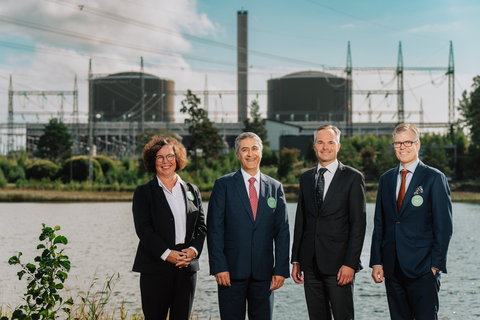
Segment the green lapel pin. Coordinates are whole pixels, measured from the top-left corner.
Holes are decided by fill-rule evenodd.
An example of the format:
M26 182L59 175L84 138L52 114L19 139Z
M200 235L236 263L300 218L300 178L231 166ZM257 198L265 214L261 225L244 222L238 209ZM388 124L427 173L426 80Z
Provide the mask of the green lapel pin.
M267 201L268 206L273 209L274 208L276 207L276 201L273 197L269 197Z
M423 200L422 196L418 195L416 195L412 198L411 202L413 206L418 207L422 205L423 204Z

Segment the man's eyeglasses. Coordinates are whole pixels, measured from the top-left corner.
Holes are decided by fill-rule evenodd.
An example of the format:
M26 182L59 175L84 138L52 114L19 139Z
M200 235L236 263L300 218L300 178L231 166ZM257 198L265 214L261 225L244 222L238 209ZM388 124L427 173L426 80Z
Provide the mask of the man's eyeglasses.
M417 141L419 140L414 140L412 141L397 142L393 142L392 145L396 148L400 148L402 144L406 147L411 147L413 143L419 142Z
M169 154L165 156L165 157L161 155L155 157L156 161L161 163L162 162L163 162L165 158L166 160L171 162L172 161L175 159L175 155L173 154Z

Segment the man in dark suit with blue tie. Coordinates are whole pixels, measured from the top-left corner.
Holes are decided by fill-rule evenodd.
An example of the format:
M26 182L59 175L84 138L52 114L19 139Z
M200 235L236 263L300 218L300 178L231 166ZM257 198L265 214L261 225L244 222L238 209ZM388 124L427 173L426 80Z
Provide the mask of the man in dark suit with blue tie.
M385 282L387 296L391 319L398 320L414 320L438 319L437 313L439 308L438 293L440 286L440 273L447 273L446 264L448 247L453 231L451 198L448 184L445 175L437 169L428 166L419 160L420 140L418 129L412 124L402 123L395 128L393 135L395 154L400 162L399 166L388 171L380 178L375 210L374 227L371 249L370 265L373 269L372 278L377 283Z
M314 147L318 160L317 166L304 172L300 178L300 188L295 223L294 239L292 250L292 279L299 284L304 284L309 320L331 320L333 313L334 320L347 320L354 319L353 287L355 272L363 269L360 260L365 234L366 218L365 184L363 175L356 169L342 164L337 158L337 154L340 149L340 130L332 125L323 125L314 132Z
M235 141L236 153L241 165L240 170L217 179L209 201L207 219L207 239L210 268L210 274L215 276L218 287L220 318L228 320L244 320L246 315L246 306L248 302L248 319L253 320L261 320L272 319L273 307L273 291L281 287L289 274L289 229L286 203L282 184L270 177L260 172L260 163L262 156L262 140L255 134L248 131L239 135Z

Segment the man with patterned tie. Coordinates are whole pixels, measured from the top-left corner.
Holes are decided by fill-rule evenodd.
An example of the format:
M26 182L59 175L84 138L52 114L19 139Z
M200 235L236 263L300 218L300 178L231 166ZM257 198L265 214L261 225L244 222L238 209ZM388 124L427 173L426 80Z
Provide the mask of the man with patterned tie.
M218 287L220 318L228 320L244 320L246 315L246 306L248 302L248 319L253 320L272 319L274 295L273 291L281 287L289 274L289 265L288 261L290 240L287 210L283 188L281 183L260 172L260 164L262 156L262 140L255 134L248 131L239 135L235 141L236 154L241 164L241 169L216 180L209 201L207 219L207 239L210 268L210 274L215 276Z
M448 247L453 232L452 209L449 187L445 175L437 169L428 166L419 160L420 140L418 129L413 124L401 123L394 129L393 134L395 153L400 162L399 166L388 171L380 177L376 202L370 261L373 280L377 283L385 282L387 297L391 319L398 320L413 320L438 319L440 276L441 272L447 272L446 265Z
M302 174L300 180L300 185L294 232L294 240L292 250L292 277L295 282L300 284L304 283L305 294L309 318L322 320L331 319L333 314L334 320L345 320L354 319L353 291L354 273L362 269L360 258L364 240L366 224L366 206L364 177L359 171L343 164L337 160L337 154L340 148L340 131L333 125L323 125L314 132L314 147L318 160L318 165Z

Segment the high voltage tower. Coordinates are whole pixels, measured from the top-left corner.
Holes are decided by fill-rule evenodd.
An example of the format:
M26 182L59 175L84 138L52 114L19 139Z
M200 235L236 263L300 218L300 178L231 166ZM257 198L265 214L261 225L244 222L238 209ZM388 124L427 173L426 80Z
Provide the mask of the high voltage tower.
M46 101L48 96L57 96L61 97L60 102L60 110L57 114L61 120L64 116L63 103L65 96L73 96L73 109L72 113L74 128L73 136L74 146L74 154L77 149L76 146L78 139L78 114L79 116L78 107L78 92L77 77L75 74L74 83L74 87L73 91L44 91L38 90L16 91L13 90L12 76L10 75L8 98L8 102L7 145L7 154L14 151L14 115L13 96L22 96L29 100L29 96L34 96L43 97ZM36 111L32 112L26 111L21 111L22 116L25 115L54 114L56 112L42 111Z
M397 109L396 114L398 123L403 123L405 120L404 96L405 92L404 87L404 71L419 71L440 72L444 71L446 76L448 76L448 124L451 125L455 122L455 109L454 105L455 99L455 92L454 81L455 79L454 66L453 45L451 40L450 43L449 62L447 68L443 67L405 67L403 63L403 55L401 41L399 43L397 67L353 67L350 43L348 41L346 68L338 67L323 67L327 71L343 71L346 75L346 80L344 83L344 93L346 97L345 115L347 135L352 135L353 111L353 101L352 94L371 96L369 95L397 95ZM353 71L390 71L395 72L397 83L397 90L353 90ZM206 77L205 80L205 90L191 90L192 93L198 95L204 95L204 100L208 101L208 95L233 95L244 96L249 94L258 95L268 94L268 90L248 90L244 91L230 90L208 90ZM162 92L165 94L184 95L187 91L180 91L172 91ZM412 113L419 113L423 119L423 107L418 110L408 112ZM389 111L380 111L376 113L392 113Z

